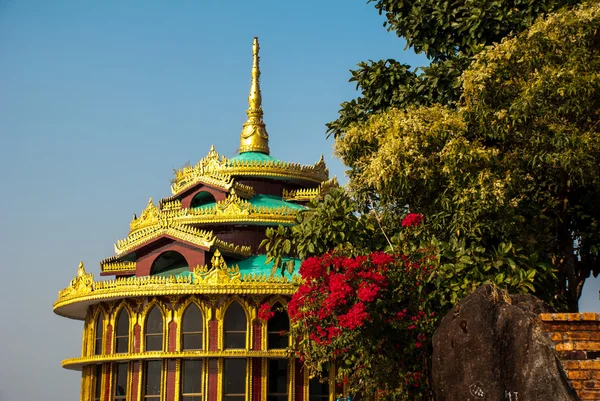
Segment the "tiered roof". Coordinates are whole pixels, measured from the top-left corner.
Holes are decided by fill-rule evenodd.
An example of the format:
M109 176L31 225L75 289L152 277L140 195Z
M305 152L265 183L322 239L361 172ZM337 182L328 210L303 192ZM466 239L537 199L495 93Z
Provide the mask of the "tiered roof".
M333 187L338 185L335 179L329 180L329 173L323 158L309 166L278 160L270 155L266 126L263 120L262 100L260 91L259 46L255 37L253 47L252 78L249 99L248 118L243 126L240 138L240 154L229 159L218 154L214 147L195 166L187 166L177 171L171 186L172 195L154 204L151 198L139 217L134 215L127 237L115 243L115 255L100 262L102 274L115 274L121 277L111 281L95 281L91 274L86 273L82 263L70 286L61 291L54 307L56 313L78 319L83 318L85 308L92 303L133 296L224 293L291 294L300 279L294 275L272 276L271 267L265 264L265 257L249 246L236 243L235 236L228 236L227 240L219 238L220 233L238 230L242 227L259 226L293 225L297 214L305 209L305 203L317 197L322 197ZM124 277L136 274L136 252L147 253L167 242L174 242L212 255L211 265L192 266L174 276ZM261 188L254 188L254 182L272 182L279 191L279 195L260 193ZM196 205L190 199L204 189L220 196ZM230 268L223 257L229 258Z

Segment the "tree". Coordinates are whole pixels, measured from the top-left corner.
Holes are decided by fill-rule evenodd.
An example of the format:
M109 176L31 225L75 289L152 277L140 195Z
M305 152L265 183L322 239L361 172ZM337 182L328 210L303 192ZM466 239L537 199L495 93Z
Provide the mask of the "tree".
M407 46L412 48L418 53L424 53L431 61L431 65L410 72L410 66L391 60L360 62L357 70L352 70L350 82L356 82L361 94L357 99L342 103L338 119L327 124L328 134L343 135L351 124L365 120L370 115L392 107L401 108L410 106L440 104L454 106L461 93L461 73L470 65L471 57L487 46L499 42L508 35L520 32L530 26L536 17L552 12L566 5L572 5L581 2L576 0L499 0L495 1L481 0L422 0L418 1L396 0L369 0L386 19L384 26L406 40Z
M453 235L462 236L470 243L490 248L509 242L549 262L559 273L557 296L567 301L569 310L576 311L583 282L592 273L596 276L600 270L600 122L600 9L598 4L586 4L571 11L563 10L537 22L525 32L482 51L462 76L464 91L456 108L439 105L410 107L403 110L394 109L369 116L368 121L355 123L343 134L336 138L336 152L350 169L350 185L364 209L369 203L392 215L401 213L408 205L411 211L421 213L426 217L424 230L446 241Z
M535 269L537 261L521 259L516 250L504 244L491 255L481 248L465 248L464 242L454 241L442 243L433 239L422 241L422 215L408 214L402 221L402 227L394 241L394 253L368 252L350 257L344 254L347 249L333 251L320 256L310 256L301 264L300 271L304 281L287 306L295 338L300 339L295 350L309 375L320 375L324 366L335 364L336 382L344 383L345 395L378 394L380 399L399 400L427 399L428 391L427 365L430 354L430 341L438 320L460 299L485 282L497 283L513 292L531 292L535 281L545 274L543 269ZM267 320L272 316L271 305L265 304L260 307L259 318ZM361 247L352 247L354 251L368 247L368 242Z

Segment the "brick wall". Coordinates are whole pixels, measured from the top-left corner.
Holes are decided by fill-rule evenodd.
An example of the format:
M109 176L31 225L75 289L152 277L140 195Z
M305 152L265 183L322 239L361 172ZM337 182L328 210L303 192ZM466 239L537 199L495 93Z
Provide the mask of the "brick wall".
M574 388L582 400L600 400L600 313L556 313L540 315L543 329L554 343L558 354L564 368Z

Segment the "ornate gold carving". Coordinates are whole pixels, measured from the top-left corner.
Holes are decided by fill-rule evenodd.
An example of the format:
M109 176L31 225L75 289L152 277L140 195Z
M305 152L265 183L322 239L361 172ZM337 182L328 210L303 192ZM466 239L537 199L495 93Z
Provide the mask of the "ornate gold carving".
M244 123L240 139L240 153L249 152L259 152L269 154L268 137L265 124L263 120L263 111L261 106L262 100L260 88L259 48L258 39L256 36L253 42L253 54L252 77L249 97L248 100L249 107L247 111L248 120Z
M134 271L136 268L136 262L119 261L121 262L118 262L101 263L100 266L102 272L113 273L130 271Z
M201 350L193 350L174 352L148 351L149 352L109 354L89 356L85 357L71 358L62 361L62 366L66 368L79 370L84 366L90 364L96 364L102 362L113 362L139 360L165 359L188 358L285 358L289 355L286 350L278 350L258 351L242 349L232 349L230 350L215 351Z
M82 294L87 294L91 292L94 281L92 273L86 273L85 268L83 262L80 262L78 268L77 274L71 281L69 286L59 291L59 298Z
M147 227L152 226L158 223L159 213L158 208L154 205L151 196L146 207L142 212L139 218L136 218L136 214L130 224L130 234L136 231Z
M177 171L171 188L174 195L208 178L205 177L230 177L235 175L283 178L287 178L320 183L328 180L329 172L322 157L318 162L311 166L307 166L288 162L273 160L229 160L217 153L213 146L207 156L199 161L195 166L187 166ZM242 187L236 187L234 182L233 187L237 193Z
M282 195L283 200L290 201L309 201L313 199L318 197L320 199L328 193L331 189L335 187L340 187L336 177L331 178L333 179L322 182L318 187L314 188L306 188L294 190L288 190L284 189Z
M158 223L153 226L143 228L131 233L127 238L118 241L115 245L115 252L117 256L121 256L133 250L137 247L151 240L159 237L165 235L208 249L217 248L224 252L248 257L251 253L251 248L247 246L241 246L225 242L218 239L210 231L200 230L194 227L183 224L179 224L166 216L160 216Z
M159 203L159 207L160 211L164 212L168 211L177 210L181 209L182 205L180 200L174 199L176 200L171 200L167 201L161 200Z
M254 195L254 188L248 185L243 184L236 182L234 182L234 184L229 191L232 195L235 195L241 197L239 198L249 199L253 197Z
M216 250L211 260L212 266L209 270L207 266L197 266L194 270L194 275L201 283L214 285L219 284L241 284L239 268L235 267L228 267L225 262L220 253L219 250Z
M204 294L217 296L221 294L225 295L246 294L250 295L267 294L273 294L292 295L303 280L296 274L290 279L283 276L250 275L246 274L239 277L237 268L228 267L226 271L227 279L220 273L212 273L212 275L220 275L219 279L213 279L209 270L204 273L200 270L185 276L176 276L163 277L157 276L118 278L104 281L94 281L92 275L84 274L85 280L89 280L87 285L78 284L81 279L79 275L72 281L70 286L60 291L58 299L54 304L54 310L57 314L82 319L86 316L79 316L79 312L74 312L66 306L83 302L92 304L110 300L140 297ZM110 323L114 326L115 313L114 309L109 309ZM107 302L107 308L115 308L115 302ZM131 314L132 309L128 307Z

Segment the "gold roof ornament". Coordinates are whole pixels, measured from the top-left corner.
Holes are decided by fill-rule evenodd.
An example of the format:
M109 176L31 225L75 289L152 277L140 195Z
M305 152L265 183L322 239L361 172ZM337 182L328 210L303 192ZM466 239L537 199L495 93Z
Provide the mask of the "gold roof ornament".
M265 124L263 120L262 100L260 88L259 48L258 38L254 36L253 47L253 54L252 77L250 91L248 99L249 108L246 113L249 119L244 123L240 139L240 153L249 152L259 152L269 155L268 136Z

